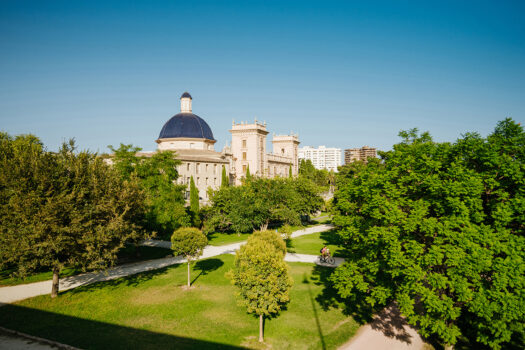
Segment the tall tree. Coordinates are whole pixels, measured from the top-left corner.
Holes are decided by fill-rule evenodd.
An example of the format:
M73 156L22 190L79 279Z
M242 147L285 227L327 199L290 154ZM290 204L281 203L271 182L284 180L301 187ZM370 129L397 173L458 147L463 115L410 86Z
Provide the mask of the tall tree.
M227 177L226 170L225 166L223 164L222 170L221 187L221 188L228 187L229 185L229 178Z
M65 265L89 269L103 269L115 263L118 251L128 242L135 242L148 237L136 223L142 221L144 213L144 195L135 178L126 180L94 154L84 151L76 153L73 141L63 144L59 152L46 152L35 136L21 136L14 139L6 134L0 134L0 163L2 170L0 174L0 266L14 268L17 275L23 277L42 268L50 268L53 272L52 297L58 296L60 271Z
M343 167L337 180L338 184L334 202L336 214L333 221L340 229L339 233L350 253L346 262L333 274L332 281L342 297L347 298L349 305L367 303L374 307L382 307L395 300L410 323L418 326L422 335L438 337L444 345L453 346L461 335L473 341L498 349L511 339L513 334L523 334L525 302L525 225L525 134L522 127L508 119L499 123L494 132L486 138L473 134L468 134L454 144L433 142L428 133L419 134L416 129L399 133L403 140L390 151L381 154L382 160L370 159L367 165L360 162Z
M239 304L246 307L248 312L256 315L259 319L259 341L263 342L264 338L263 327L265 317L275 317L279 312L289 301L289 291L292 285L293 281L289 275L289 267L284 261L284 254L282 250L286 246L280 237L275 232L271 238L267 232L249 238L246 244L237 251L233 268L227 275L239 289ZM282 243L277 243L279 239Z
M200 227L201 221L200 223L199 210L199 192L194 182L193 176L191 176L190 183L190 209L192 216L192 221L194 226L199 227Z
M119 149L109 146L113 153L112 162L115 169L126 179L134 176L138 178L140 186L145 191L147 208L146 218L143 224L146 229L157 232L164 236L169 236L177 228L191 225L191 219L185 209L184 192L187 186L175 184L179 175L176 168L182 163L176 157L175 152L169 151L156 152L149 157L137 156L137 152L142 149L129 145L120 144Z
M292 166L290 164L289 171L289 178L293 178Z
M182 255L187 259L187 287L190 288L190 268L191 260L198 258L201 255L204 248L207 244L207 238L199 229L191 227L179 228L174 232L171 238L171 246L175 256Z
M250 173L249 165L247 165L246 172L246 178L247 180L251 180L252 178L251 174Z

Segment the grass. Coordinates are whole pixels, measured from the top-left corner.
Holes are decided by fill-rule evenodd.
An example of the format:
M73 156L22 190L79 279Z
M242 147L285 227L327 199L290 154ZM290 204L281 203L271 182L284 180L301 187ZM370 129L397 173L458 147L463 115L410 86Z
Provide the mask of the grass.
M227 233L215 232L208 235L208 244L214 246L219 246L234 243L245 241L250 237L252 233L243 233L239 234L233 233ZM302 229L320 224L314 221L313 223L303 226L300 225L290 226L293 231L301 230ZM275 229L279 230L279 228L271 228L272 230Z
M236 289L224 275L233 266L233 255L223 255L198 262L193 266L192 277L195 287L187 291L180 287L186 283L186 265L178 265L107 282L101 282L62 293L55 300L46 295L28 299L13 305L3 306L0 315L0 325L9 328L82 348L99 349L125 349L134 348L163 349L167 348L188 349L216 349L261 348L257 341L258 319L246 313L245 308L237 305L235 295ZM351 317L347 316L338 308L323 307L322 301L324 286L318 273L320 268L312 264L290 263L291 274L295 282L290 294L291 301L278 317L265 321L265 346L277 349L334 349L349 339L356 331L359 326ZM332 273L326 267L320 273Z
M139 249L140 256L137 256L135 252L135 247L131 245L128 245L119 251L117 265L139 261L163 258L168 255L172 255L172 251L169 249L154 247L150 247L140 246ZM44 281L52 279L52 271L40 271L26 277L27 278L12 277L11 275L14 271L14 269L5 269L0 271L0 286L9 286ZM69 267L65 267L60 273L60 277L66 277L78 274L82 272L80 269Z
M208 245L219 246L244 241L248 239L251 235L251 233L243 233L239 234L233 233L227 233L215 232L208 235Z
M347 255L345 250L339 246L339 238L334 230L300 236L287 241L287 246L288 252L293 253L319 255L320 250L325 245L328 247L333 256L345 257Z

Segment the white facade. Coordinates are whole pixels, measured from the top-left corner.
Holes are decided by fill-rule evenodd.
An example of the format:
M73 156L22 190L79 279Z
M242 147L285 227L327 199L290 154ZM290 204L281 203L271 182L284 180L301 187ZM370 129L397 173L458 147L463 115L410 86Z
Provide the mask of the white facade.
M301 159L310 160L316 169L328 169L326 170L337 172L337 168L342 165L342 150L339 148L330 148L323 146L319 146L318 148L314 148L309 146L306 146L298 149L298 158Z

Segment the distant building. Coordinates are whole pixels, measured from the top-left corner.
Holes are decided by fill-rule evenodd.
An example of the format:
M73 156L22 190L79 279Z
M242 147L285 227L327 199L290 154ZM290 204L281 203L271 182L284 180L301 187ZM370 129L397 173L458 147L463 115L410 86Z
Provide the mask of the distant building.
M232 135L231 150L233 156L232 169L235 184L240 184L242 179L246 174L248 167L251 175L268 177L272 178L277 176L288 177L291 166L293 175L298 175L298 150L299 140L297 135L274 135L272 140L273 148L273 153L266 153L266 136L269 133L266 128L266 123L261 123L256 121L252 123L243 122L239 123L234 122L230 131Z
M375 158L377 157L377 153L376 148L372 148L368 146L364 146L360 148L346 149L345 150L345 164L348 164L354 161L359 160L366 162L367 158L371 157Z
M319 146L318 148L314 148L309 146L306 146L299 149L298 159L312 160L311 161L313 165L316 169L325 169L337 172L338 167L341 163L342 150L339 148L328 148L324 146Z

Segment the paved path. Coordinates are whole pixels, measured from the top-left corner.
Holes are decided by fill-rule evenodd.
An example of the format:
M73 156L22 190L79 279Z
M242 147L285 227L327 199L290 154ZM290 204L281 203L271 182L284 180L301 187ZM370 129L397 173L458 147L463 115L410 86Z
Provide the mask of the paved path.
M379 350L420 350L425 349L425 343L414 328L407 324L406 320L402 317L396 306L391 306L384 309L382 312L375 316L373 321L369 324L362 326L354 337L348 342L340 347L339 350L366 350L370 349Z
M295 231L291 234L291 238L295 238L304 235L321 232L328 231L334 228L334 226L330 224L321 224L299 230ZM158 247L162 248L171 249L171 242L162 240L149 240L141 243L141 245L154 247ZM242 242L219 246L213 246L209 245L204 249L211 249L215 248L220 249L223 247L226 247L243 244L246 241L242 241ZM236 246L235 250L239 248Z
M181 257L170 257L168 258L158 259L133 263L115 267L102 272L94 273L87 273L79 275L61 278L60 283L59 290L63 291L75 288L81 286L101 281L105 281L162 268L169 266L186 262L187 260ZM51 290L52 280L0 288L0 304L14 302L35 296L49 294ZM224 254L233 254L246 241L219 246L206 246L200 259L203 259ZM318 256L299 254L287 254L284 260L292 262L301 262L318 263ZM294 232L291 237L296 237L308 234L325 231L332 229L332 225L319 225ZM152 241L144 242L144 245L160 247L166 248L170 248L170 242L164 241ZM336 258L336 263L334 267L343 262L342 258ZM330 266L332 265L319 264L325 266Z

